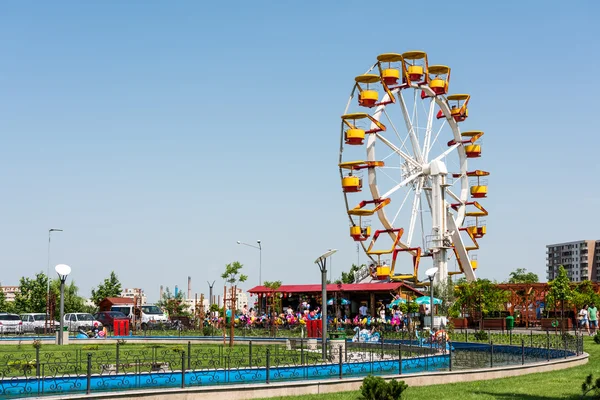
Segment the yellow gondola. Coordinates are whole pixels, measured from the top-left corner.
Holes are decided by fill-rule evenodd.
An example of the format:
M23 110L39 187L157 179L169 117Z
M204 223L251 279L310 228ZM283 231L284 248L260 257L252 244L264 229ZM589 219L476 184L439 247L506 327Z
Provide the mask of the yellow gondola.
M428 83L428 68L427 53L420 51L410 51L402 54L403 60L404 83L412 83L416 82L419 84Z
M378 56L377 59L381 77L384 84L388 86L392 86L397 85L400 78L403 60L402 54L390 53L386 53Z

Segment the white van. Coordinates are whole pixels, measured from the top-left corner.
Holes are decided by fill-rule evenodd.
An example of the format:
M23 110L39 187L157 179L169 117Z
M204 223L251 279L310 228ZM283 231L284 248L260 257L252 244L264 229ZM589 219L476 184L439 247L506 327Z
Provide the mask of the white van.
M168 319L158 306L154 305L144 305L140 307L141 311L141 315L136 315L136 322L140 323L142 329L144 330L150 327L161 324L168 324ZM121 312L131 319L134 307L133 305L116 305L111 307L111 311L117 311Z

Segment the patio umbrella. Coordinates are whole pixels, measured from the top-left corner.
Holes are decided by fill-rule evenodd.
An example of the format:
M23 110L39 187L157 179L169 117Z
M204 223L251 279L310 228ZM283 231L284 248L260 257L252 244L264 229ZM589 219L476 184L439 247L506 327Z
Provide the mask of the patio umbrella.
M341 300L341 305L349 305L350 303L351 302L347 299L343 298ZM334 304L334 300L335 299L331 298L327 300L327 305L331 305L330 306Z
M401 304L402 303L406 303L406 300L402 298L398 298L400 299L394 299L388 306L388 308L392 308L393 306L397 306Z
M428 296L423 296L415 299L415 302L420 305L421 304L430 304L430 297ZM437 298L434 298L434 304L438 304L436 305L442 304L442 300Z

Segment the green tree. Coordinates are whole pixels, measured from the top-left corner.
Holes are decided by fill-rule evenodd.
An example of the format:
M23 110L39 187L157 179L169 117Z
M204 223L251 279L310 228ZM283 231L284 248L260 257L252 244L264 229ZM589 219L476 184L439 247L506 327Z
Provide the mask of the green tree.
M573 296L573 291L570 286L570 280L564 267L561 264L558 269L558 273L556 278L548 283L549 289L546 298L546 304L552 304L556 309L556 305L559 301L561 305L561 320L564 320L564 307L566 303L572 300ZM561 324L563 330L565 325Z
M442 300L442 304L437 307L438 315L449 316L450 311L455 301L454 285L451 277L448 277L447 281L438 283L434 287L434 297L438 298Z
M582 308L585 304L589 305L593 303L599 306L600 302L599 301L600 299L596 292L595 292L593 283L589 280L585 280L577 284L573 292L572 304L578 308Z
M192 315L188 312L184 302L183 293L184 292L180 291L175 295L171 292L169 288L167 287L157 305L165 311L166 311L169 317L176 316L188 316Z
M281 299L278 295L278 290L283 283L280 281L265 281L262 285L271 291L269 293L271 300L270 304L268 303L273 311L277 312L281 310Z
M0 290L0 312L7 312L9 313L13 312L13 306L14 306L13 302L10 302L6 300L6 295L3 290Z
M85 312L84 307L85 302L84 298L78 295L78 290L79 290L74 281L71 280L69 283L65 282L64 293L64 313ZM50 291L54 294L56 301L56 310L57 314L56 317L58 318L59 309L60 305L60 279L53 279L50 283Z
M47 290L48 280L47 276L43 272L39 272L33 279L21 277L20 282L20 290L15 296L14 307L14 311L18 313L45 313L46 311Z
M471 282L463 282L456 286L454 295L456 299L453 308L454 311L462 311L463 315L468 312L472 313L477 310L480 314L481 324L483 323L483 318L493 312L501 311L509 299L509 292L501 289L494 283L486 279L479 279Z
M233 347L234 341L234 329L235 311L236 287L238 283L243 282L247 280L247 276L241 273L241 270L243 266L240 262L236 261L226 265L224 273L220 276L230 285L230 293L228 297L230 298L230 308L231 312L230 321L230 338L229 343L230 347Z
M366 264L362 264L359 266L355 265L357 264L352 264L351 268L350 268L349 272L342 272L341 277L341 279L336 280L335 283L349 284L354 283L355 279L355 272L356 272Z
M518 268L510 273L508 283L538 283L539 279L538 275L532 272L527 272L526 268Z
M97 289L92 289L91 294L91 298L94 303L98 306L101 301L107 297L120 297L122 291L121 284L117 276L114 271L111 271L109 278L104 279L104 282L97 287Z

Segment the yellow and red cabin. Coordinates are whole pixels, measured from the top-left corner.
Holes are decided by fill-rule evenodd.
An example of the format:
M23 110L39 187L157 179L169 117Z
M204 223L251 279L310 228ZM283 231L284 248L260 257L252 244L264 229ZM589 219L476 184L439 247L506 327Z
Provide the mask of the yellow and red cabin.
M484 132L480 131L467 131L461 133L461 137L466 138L462 142L464 145L464 147L467 158L476 158L481 156L481 143L477 141L483 136ZM480 176L489 175L489 173L486 173L482 175L469 175L472 176Z
M343 192L348 193L360 192L362 189L362 180L360 177L352 175L347 175L342 178L342 184Z
M384 263L382 264L377 266L376 269L376 278L379 280L385 280L389 278L391 270L390 266Z
M448 66L438 65L434 65L429 67L429 86L436 95L443 95L447 93L449 84L450 74L450 69Z
M403 73L404 83L415 82L419 84L428 83L428 68L427 53L420 51L410 51L402 54L403 62Z
M356 85L359 91L358 100L359 105L361 106L370 108L375 106L379 99L379 93L374 86L376 84L381 82L381 77L377 75L373 74L366 74L355 77ZM360 85L363 83L364 87Z
M377 57L381 78L385 85L389 86L393 86L397 85L401 75L402 64L403 62L403 58L401 54L393 53L386 53L380 55Z
M478 267L478 263L477 259L472 259L471 262L471 266L473 270L476 270Z
M470 187L470 191L472 199L473 198L483 198L487 197L488 188L487 185L483 185L483 184L479 185L479 184Z
M375 119L367 113L353 113L347 114L341 116L343 124L346 128L353 129L358 129L364 131L365 134L377 133L378 132L385 131L386 127L382 123ZM354 136L354 139L357 139L357 144L360 132L353 132ZM344 135L346 139L349 135L345 131Z
M351 145L361 145L364 143L365 135L365 130L357 128L348 128L344 133L344 140L346 144Z
M372 227L368 226L363 227L356 225L350 227L350 234L354 241L364 241L368 239L370 237L371 233L371 228Z
M451 115L455 120L457 122L461 122L465 120L468 116L468 108L467 106L471 95L465 94L454 94L447 97L451 110Z

